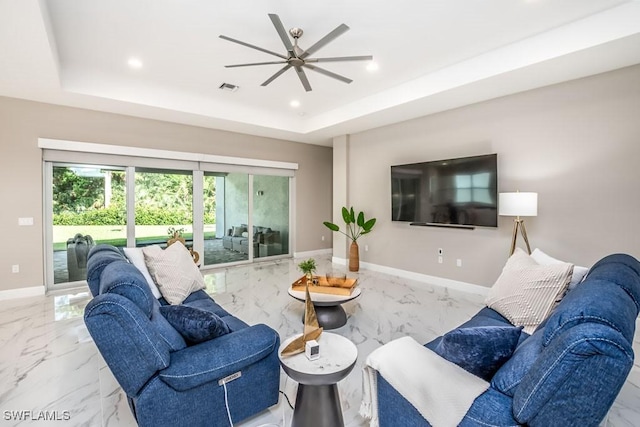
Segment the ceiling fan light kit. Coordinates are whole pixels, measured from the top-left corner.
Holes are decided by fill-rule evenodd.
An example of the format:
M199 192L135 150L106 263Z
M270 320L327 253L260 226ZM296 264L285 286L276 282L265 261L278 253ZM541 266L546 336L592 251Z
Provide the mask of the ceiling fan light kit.
M268 14L286 50L286 55L271 51L221 34L220 38L281 58L279 61L274 61L229 65L224 66L230 68L279 64L285 65L260 85L265 87L289 69L294 68L304 89L308 92L312 90L304 69L308 69L345 83L352 83L351 79L312 64L323 62L362 61L370 61L374 57L370 55L320 58L310 58L313 54L350 29L347 25L341 24L306 50L299 47L298 41L304 33L302 29L295 27L290 29L288 34L277 14ZM293 37L293 44L289 36Z

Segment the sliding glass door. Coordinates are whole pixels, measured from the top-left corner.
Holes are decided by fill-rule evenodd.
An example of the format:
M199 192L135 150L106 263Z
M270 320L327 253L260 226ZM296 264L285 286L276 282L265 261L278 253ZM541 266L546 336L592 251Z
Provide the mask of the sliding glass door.
M288 242L289 238L289 177L253 175L253 194L252 227L255 242L254 253L255 258L289 254Z
M289 255L290 191L290 176L255 175L236 173L206 172L204 177L205 233L205 250L204 265L208 266L245 261L260 258ZM212 211L216 212L214 218L206 219Z
M48 206L52 206L49 214L50 228L47 232L47 285L50 289L77 285L86 279L87 252L96 244L105 243L120 247L133 246L142 247L154 244L165 246L168 239L177 232L200 253L199 265L203 267L236 264L290 255L290 176L264 175L233 171L201 171L180 169L45 162ZM197 220L198 227L194 227L194 216Z
M147 169L135 168L135 241L137 247L158 244L163 245L176 233L185 238L188 247L193 244L193 171Z
M98 242L112 244L119 247L126 247L126 190L124 169L97 165L74 165L54 164L52 170L53 174L51 194L52 202L52 242L50 255L53 261L53 284L83 281L86 280L86 265L88 251Z
M209 266L246 261L250 259L251 252L254 246L248 223L249 215L249 175L245 173L217 173L207 172L204 177L205 233L205 250L204 265ZM213 208L215 215L212 219L210 212ZM215 223L210 222L213 218Z

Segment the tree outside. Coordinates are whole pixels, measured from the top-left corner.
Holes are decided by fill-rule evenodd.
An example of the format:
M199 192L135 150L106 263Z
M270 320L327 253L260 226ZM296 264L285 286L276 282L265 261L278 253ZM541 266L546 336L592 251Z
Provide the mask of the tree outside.
M122 246L126 246L126 235L121 235L126 225L126 206L125 185L126 173L122 170L112 170L104 168L76 167L64 167L56 166L53 170L53 204L54 250L64 250L68 238L73 237L75 229L84 234L91 234L97 243L108 243ZM135 173L136 204L135 208L136 236L137 240L166 240L168 227L187 229L185 237L190 239L192 219L192 174L164 172L154 173L145 172ZM206 183L204 190L205 212L205 223L215 224L215 181L211 180Z

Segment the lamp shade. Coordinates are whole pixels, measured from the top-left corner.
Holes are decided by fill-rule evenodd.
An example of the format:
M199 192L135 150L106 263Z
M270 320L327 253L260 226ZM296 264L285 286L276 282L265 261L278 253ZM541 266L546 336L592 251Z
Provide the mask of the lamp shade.
M537 198L538 194L533 192L508 192L499 194L499 216L537 216Z

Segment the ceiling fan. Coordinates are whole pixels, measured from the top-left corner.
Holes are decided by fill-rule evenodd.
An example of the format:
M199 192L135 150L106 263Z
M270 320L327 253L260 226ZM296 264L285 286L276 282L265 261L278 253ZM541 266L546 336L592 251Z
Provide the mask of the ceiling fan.
M298 39L303 35L303 30L299 28L291 28L288 33L293 37L293 45L278 15L274 14L268 14L287 51L286 56L221 34L220 38L281 58L283 60L275 61L229 65L224 66L228 68L280 64L287 64L264 82L260 86L266 86L289 69L294 68L304 88L308 93L312 89L304 70L305 68L319 73L346 83L352 83L351 79L316 66L315 63L326 62L355 61L364 61L373 59L372 55L358 56L315 58L309 57L349 29L347 25L341 24L310 47L305 50L298 46Z

